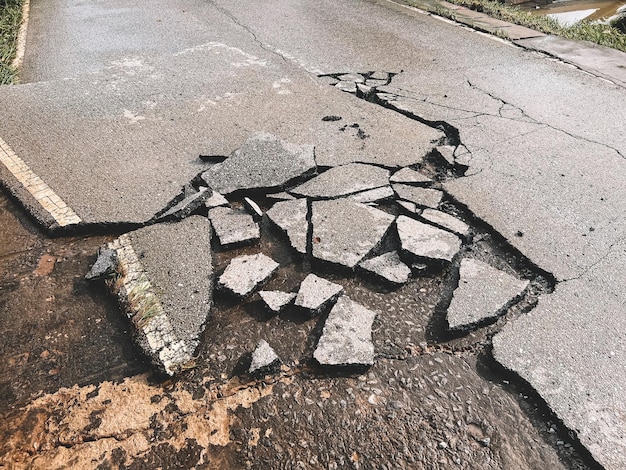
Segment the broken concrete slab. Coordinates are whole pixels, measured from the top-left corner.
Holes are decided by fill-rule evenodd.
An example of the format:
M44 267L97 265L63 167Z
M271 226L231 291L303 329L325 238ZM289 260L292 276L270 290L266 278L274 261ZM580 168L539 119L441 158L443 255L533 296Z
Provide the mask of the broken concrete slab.
M244 197L243 202L244 206L248 212L252 216L255 221L261 220L263 216L263 212L259 205L251 199L247 197Z
M446 161L449 165L454 166L456 162L455 161L455 151L456 147L455 146L447 145L444 145L436 147L437 150L440 154Z
M186 194L184 198L162 214L156 217L157 220L168 219L182 219L188 216L200 207L211 196L212 192L208 187L200 187L198 191L193 190L188 194Z
M294 303L297 306L309 310L312 315L316 315L333 303L343 292L344 288L339 284L334 283L318 276L314 274L309 274L301 284Z
M299 199L295 200L282 201L277 203L265 213L272 222L286 233L293 248L300 253L306 254L307 250L307 237L309 224L307 220L308 208L306 199Z
M417 207L417 206L414 202L400 200L396 200L396 203L400 206L402 210L410 214L420 214L422 211L422 209Z
M425 185L433 183L432 179L421 173L408 167L405 167L396 172L390 177L389 181L393 183L398 183L410 185Z
M435 189L418 187L402 184L393 184L392 187L398 198L412 202L419 206L433 208L437 208L443 197L443 192Z
M382 187L373 189L350 195L348 197L356 202L364 203L377 202L388 200L393 198L395 194L391 186L384 186Z
M85 277L85 279L90 280L102 279L113 275L116 271L118 260L116 251L103 246L98 252L97 259Z
M388 185L389 175L389 171L383 168L372 165L357 163L350 164L334 167L328 170L314 178L288 191L296 195L309 197L317 199L325 199L334 198L381 187Z
M334 85L336 87L345 92L354 93L356 93L357 89L357 84L351 81L340 81Z
M176 224L161 224L145 227L120 237L109 244L108 249L115 251L118 261L117 275L106 282L117 297L131 321L137 342L155 365L168 374L173 375L191 364L212 303L213 284L212 279L211 228L208 220L200 216L191 216Z
M258 224L254 221L252 216L242 211L220 206L210 210L208 216L221 246L226 247L237 245L252 243L260 238L260 229Z
M275 291L267 291L263 290L259 292L259 295L265 304L272 312L279 313L296 298L296 293L291 292Z
M427 208L420 214L421 217L429 222L448 230L458 235L465 237L469 236L470 230L469 225L453 216L444 212L433 209Z
M267 373L278 367L282 362L271 346L264 340L260 340L255 350L252 355L252 358L248 373L255 374Z
M353 301L346 296L342 296L337 302L331 311L325 323L322 334L313 355L316 360L322 365L333 366L368 366L374 364L374 345L372 339L372 326L377 313L372 311Z
M279 264L269 257L261 253L253 255L244 255L232 259L218 280L218 287L227 291L239 297L243 298L262 286L273 274L278 269Z
M322 260L348 267L353 268L375 248L379 245L396 217L380 210L346 199L324 201L316 201L312 203L313 244L312 251L313 257Z
M316 168L313 145L298 145L281 140L269 133L258 132L249 139L225 161L215 165L202 174L202 179L213 189L225 195L242 190L262 190L271 191L284 187L295 180L313 172Z
M504 309L519 297L529 284L529 280L521 280L507 273L478 260L470 258L465 258L461 261L459 283L453 294L453 298L447 311L447 320L450 329L466 329L482 322L496 317L502 313Z
M391 283L400 285L405 283L408 281L411 274L411 269L405 264L401 260L397 252L394 251L385 253L384 254L359 263L359 267L373 274L382 279Z
M229 201L222 195L216 191L213 191L211 196L205 201L205 206L210 209L216 207L225 206L229 206Z
M348 74L344 74L337 77L340 81L346 81L356 83L364 83L366 78L362 75L357 73L346 73Z
M399 216L396 223L402 249L407 253L420 259L443 261L450 262L459 251L462 243L460 238L449 232L424 223L419 222L406 216Z

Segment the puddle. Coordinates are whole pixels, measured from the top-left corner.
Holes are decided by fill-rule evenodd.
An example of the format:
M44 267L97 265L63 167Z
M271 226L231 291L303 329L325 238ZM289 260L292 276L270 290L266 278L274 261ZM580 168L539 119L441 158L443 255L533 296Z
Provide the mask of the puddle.
M618 9L626 4L623 0L566 0L558 1L533 0L525 2L514 5L533 14L550 16L557 20L562 26L569 26L581 20L594 21L598 21L605 20L616 14Z

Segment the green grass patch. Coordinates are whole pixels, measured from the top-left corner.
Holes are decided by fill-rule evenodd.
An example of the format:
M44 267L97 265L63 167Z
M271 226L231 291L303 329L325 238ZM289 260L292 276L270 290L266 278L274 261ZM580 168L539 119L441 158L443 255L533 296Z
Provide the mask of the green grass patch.
M24 0L0 0L0 85L11 84L17 82L17 71L10 66L14 59L16 52L18 34L22 19L22 9Z
M587 41L626 52L626 34L611 26L583 21L568 27L562 26L555 20L546 16L537 15L514 6L509 6L494 0L447 0L448 2L481 12L498 19L530 28L544 33L558 36L569 39ZM454 12L440 7L436 7L429 10L439 15L454 19ZM409 5L424 8L424 4L419 1L409 0L403 0Z

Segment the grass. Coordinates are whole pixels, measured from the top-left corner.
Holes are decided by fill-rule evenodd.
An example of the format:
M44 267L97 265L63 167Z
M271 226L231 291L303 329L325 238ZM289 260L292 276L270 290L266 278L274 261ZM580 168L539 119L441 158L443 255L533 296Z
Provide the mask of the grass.
M17 38L22 19L22 12L23 0L0 0L0 85L17 83L17 71L10 66L16 54Z
M566 27L561 25L555 20L546 16L534 14L516 7L507 5L494 0L446 0L451 3L484 13L492 17L505 21L523 26L548 34L559 36L564 38L587 41L626 52L626 35L616 28L606 25L582 21L572 26ZM454 12L438 6L432 8L432 12L442 16L454 19ZM424 8L422 2L411 0L404 0L407 4Z

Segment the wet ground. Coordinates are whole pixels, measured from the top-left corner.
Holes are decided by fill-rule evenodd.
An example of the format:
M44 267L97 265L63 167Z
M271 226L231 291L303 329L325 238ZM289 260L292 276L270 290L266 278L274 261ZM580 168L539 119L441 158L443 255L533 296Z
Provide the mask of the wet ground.
M343 285L350 298L379 312L373 333L377 357L370 370L346 369L329 373L310 360L325 317L308 318L292 311L270 316L255 295L243 304L219 295L199 350L196 367L173 380L153 374L130 339L126 318L99 283L87 283L83 278L95 258L96 249L114 235L51 239L41 234L13 203L0 193L1 266L0 295L1 361L5 366L0 373L0 465L57 468L194 468L590 468L586 453L572 440L539 400L494 363L490 355L490 338L507 320L532 308L538 294L551 290L550 281L532 271L523 258L450 201L444 206L474 226L473 241L466 248L473 256L534 282L528 294L496 322L455 338L445 332L444 312L455 282L453 268L427 272L395 290L366 277L315 265L294 255L283 240L266 222L263 226L260 245L225 252L215 246L218 273L235 255L261 251L281 262L281 269L266 288L292 291L311 270ZM284 362L280 371L261 379L245 375L246 361L260 338L269 342ZM391 205L384 210L398 211Z
M571 18L579 18L582 14L582 18L591 21L605 20L610 17L616 14L618 9L626 4L623 0L560 0L555 1L537 0L532 0L515 4L522 9L538 15L565 14L574 14L577 12L587 12Z

